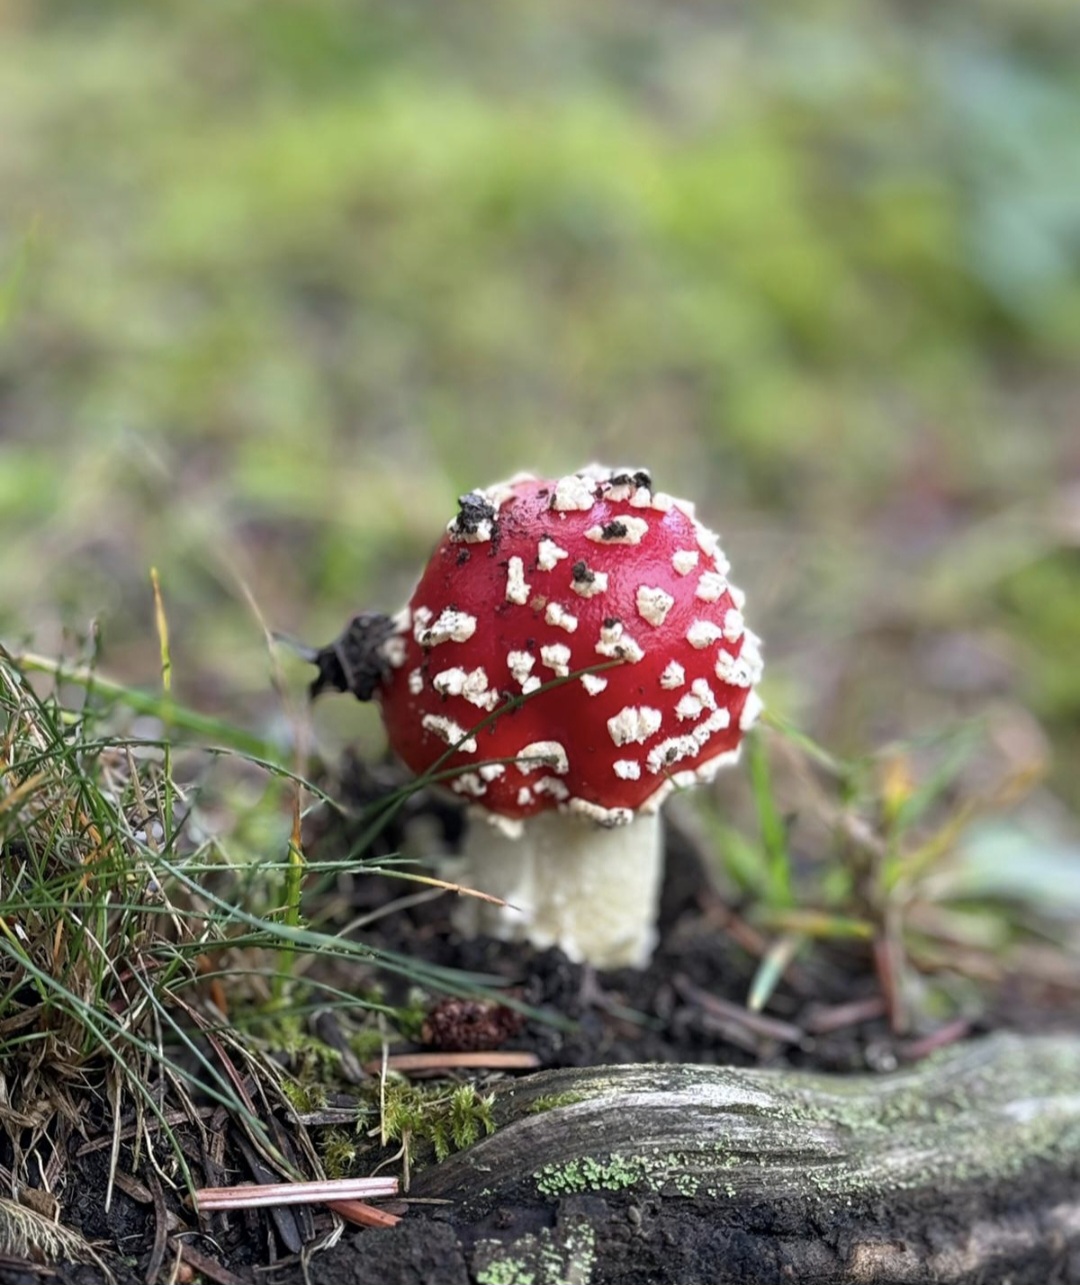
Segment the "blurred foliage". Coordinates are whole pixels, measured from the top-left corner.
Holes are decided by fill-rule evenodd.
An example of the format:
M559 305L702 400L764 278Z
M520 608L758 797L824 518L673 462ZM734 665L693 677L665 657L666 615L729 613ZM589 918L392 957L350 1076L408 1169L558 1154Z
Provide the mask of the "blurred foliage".
M395 605L461 490L523 467L561 470L600 456L651 464L667 489L692 494L723 533L769 651L771 698L830 742L849 750L1017 698L1033 706L1060 746L1056 784L1078 798L1080 668L1075 662L1080 576L1080 24L1073 0L810 0L775 6L513 0L498 6L315 0L216 0L214 4L0 0L0 634L58 649L62 631L103 619L106 668L150 683L156 663L147 566L162 568L181 698L272 722L263 636L239 585L246 584L268 623L321 642L358 605ZM355 709L319 715L354 734Z

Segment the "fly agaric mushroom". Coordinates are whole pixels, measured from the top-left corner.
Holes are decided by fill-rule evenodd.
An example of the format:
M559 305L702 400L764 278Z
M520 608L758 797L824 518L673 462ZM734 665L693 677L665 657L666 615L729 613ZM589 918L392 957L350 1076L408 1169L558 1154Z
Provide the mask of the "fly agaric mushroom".
M759 641L743 624L743 593L728 582L729 567L714 534L696 519L693 504L654 490L647 471L594 467L551 481L524 475L464 496L403 612L393 619L368 613L357 617L338 643L316 655L321 670L312 692L329 685L379 700L390 746L414 772L452 772L448 786L490 824L473 826L467 850L469 883L510 903L505 907L463 898L457 924L466 930L561 947L569 957L607 967L645 964L653 948L662 856L659 806L674 789L706 781L737 758L742 736L762 707L753 689L762 674Z

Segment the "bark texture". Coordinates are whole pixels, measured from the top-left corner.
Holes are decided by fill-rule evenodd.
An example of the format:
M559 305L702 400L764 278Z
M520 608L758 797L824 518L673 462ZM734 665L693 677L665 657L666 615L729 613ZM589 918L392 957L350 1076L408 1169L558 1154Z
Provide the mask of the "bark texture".
M628 1066L544 1072L498 1090L496 1134L418 1175L413 1196L449 1199L467 1279L483 1285L637 1285L652 1282L948 1282L1080 1282L1080 1037L1025 1038L1003 1034L953 1049L894 1075L846 1077L691 1066Z

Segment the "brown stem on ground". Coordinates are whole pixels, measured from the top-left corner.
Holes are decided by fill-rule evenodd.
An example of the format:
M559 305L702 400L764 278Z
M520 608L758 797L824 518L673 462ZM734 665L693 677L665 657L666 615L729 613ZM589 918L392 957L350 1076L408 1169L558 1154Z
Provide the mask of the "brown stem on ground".
M540 1061L536 1054L522 1051L470 1051L454 1052L414 1053L391 1055L384 1061L377 1059L365 1063L363 1069L370 1074L379 1074L383 1069L405 1073L437 1073L457 1069L534 1070L540 1066Z

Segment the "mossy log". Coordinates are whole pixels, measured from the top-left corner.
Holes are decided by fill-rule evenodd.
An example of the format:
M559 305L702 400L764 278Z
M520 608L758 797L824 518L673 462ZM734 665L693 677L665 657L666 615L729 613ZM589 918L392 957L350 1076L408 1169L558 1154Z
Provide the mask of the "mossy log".
M460 1279L487 1285L633 1285L750 1282L1080 1282L1080 1038L1000 1035L953 1048L893 1075L848 1077L680 1065L622 1066L541 1073L502 1087L496 1093L497 1132L422 1173L413 1181L412 1196L447 1199L462 1258Z

